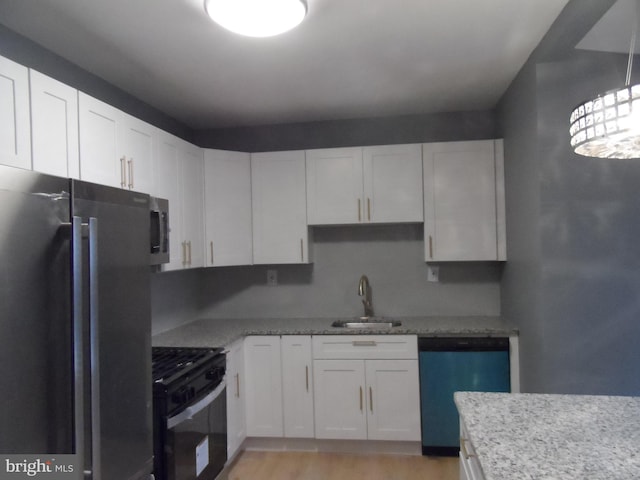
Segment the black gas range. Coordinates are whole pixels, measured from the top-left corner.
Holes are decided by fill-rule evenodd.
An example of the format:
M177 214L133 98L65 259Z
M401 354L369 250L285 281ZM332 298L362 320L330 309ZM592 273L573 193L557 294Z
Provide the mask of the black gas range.
M226 357L221 348L152 347L154 433L154 472L156 480L213 480L226 463L226 397L225 374Z

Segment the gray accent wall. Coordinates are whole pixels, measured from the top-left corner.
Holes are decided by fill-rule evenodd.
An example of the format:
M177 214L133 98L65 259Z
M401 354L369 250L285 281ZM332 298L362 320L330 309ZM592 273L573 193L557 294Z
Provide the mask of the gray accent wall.
M521 379L523 392L640 395L640 350L637 346L640 335L640 249L637 242L640 237L640 160L616 160L589 158L574 154L569 146L568 120L572 107L597 93L623 85L627 56L580 51L560 46L556 50L547 42L530 60L511 87L500 105L499 115L505 140L505 157L508 257L502 282L502 314L519 326L521 334ZM551 30L547 38L576 42L613 2L573 0Z

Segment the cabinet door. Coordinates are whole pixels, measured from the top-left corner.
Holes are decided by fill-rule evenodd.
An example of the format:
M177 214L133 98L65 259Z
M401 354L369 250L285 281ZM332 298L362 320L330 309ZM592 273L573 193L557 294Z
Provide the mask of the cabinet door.
M367 439L367 423L365 405L365 373L363 360L314 360L315 425L316 438L323 439Z
M181 162L182 195L183 237L187 254L185 268L195 268L204 266L204 250L203 175L203 152L199 147L183 142L179 150Z
M27 169L32 169L31 154L30 127L29 86L28 69L22 65L0 56L0 126L0 163L11 166Z
M423 144L425 211L425 252L427 261L473 260L505 260L504 233L504 183L502 165L501 142L483 141Z
M245 403L244 358L244 354L243 339L236 342L228 348L226 369L227 385L227 458L230 460L240 447L246 437Z
M280 336L250 336L245 339L246 406L247 436L283 437L282 386Z
M364 175L364 203L363 216L367 222L378 223L409 222L423 222L422 148L420 144L400 145L365 147L363 151Z
M31 118L32 151L33 169L39 172L66 177L79 178L80 169L79 160L78 115L78 94L77 90L34 70L30 70Z
M169 224L170 228L169 237L170 263L163 265L163 269L167 271L180 269L184 267L186 256L182 234L182 206L180 178L181 174L178 146L180 140L165 132L159 132L156 147L156 152L154 160L154 195L169 200Z
M205 236L205 266L249 265L252 263L252 243L251 180L250 153L206 149L204 155Z
M120 188L126 188L126 159L124 155L119 155L118 144L118 124L121 111L79 91L79 131L80 153L80 176L82 180Z
M120 130L118 148L120 155L125 157L126 167L126 184L125 188L145 193L150 193L154 191L153 182L153 164L154 142L156 134L156 129L149 124L122 112L120 124Z
M284 413L284 437L314 438L314 413L311 336L282 336L281 340L282 352L283 409Z
M265 264L308 263L310 258L309 251L308 230L306 218L305 161L303 151L291 151L287 152L272 152L251 154L253 230L253 264Z
M366 360L366 384L368 439L373 440L390 440L419 441L421 437L420 418L419 387L418 360Z
M306 150L307 205L307 216L309 225L336 224L355 224L364 221L363 188L363 173L362 150L359 146L354 148Z

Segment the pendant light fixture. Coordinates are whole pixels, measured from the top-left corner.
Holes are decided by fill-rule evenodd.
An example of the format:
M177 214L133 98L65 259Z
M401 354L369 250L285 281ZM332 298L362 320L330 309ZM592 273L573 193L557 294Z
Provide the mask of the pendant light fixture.
M604 158L616 158L621 159L640 158L640 84L630 85L635 44L640 16L640 9L636 0L635 5L636 17L631 38L625 86L615 90L608 91L578 105L571 114L570 121L570 127L571 145L575 153L585 156Z
M226 29L242 35L254 37L267 37L277 35L292 29L302 22L306 14L307 8L305 0L205 0L205 10L214 21Z

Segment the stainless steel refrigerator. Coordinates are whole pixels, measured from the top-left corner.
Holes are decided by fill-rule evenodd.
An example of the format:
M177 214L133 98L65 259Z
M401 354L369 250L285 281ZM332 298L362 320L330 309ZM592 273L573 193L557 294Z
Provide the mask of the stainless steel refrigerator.
M148 478L152 470L152 418L150 320L149 199L147 195L0 166L0 393L0 454L77 454L78 478L97 480L128 480Z

